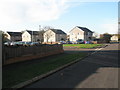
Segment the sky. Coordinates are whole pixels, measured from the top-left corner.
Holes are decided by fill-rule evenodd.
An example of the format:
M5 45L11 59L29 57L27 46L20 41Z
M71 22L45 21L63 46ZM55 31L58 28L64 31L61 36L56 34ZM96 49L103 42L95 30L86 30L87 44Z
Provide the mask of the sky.
M88 0L90 1L86 0L0 0L0 30L5 31L16 31L31 30L35 31L39 30L39 25L41 25L41 28L45 26L50 26L56 29L60 29L68 33L76 26L86 27L92 31L93 31L100 34L107 33L114 34L118 32L118 0Z

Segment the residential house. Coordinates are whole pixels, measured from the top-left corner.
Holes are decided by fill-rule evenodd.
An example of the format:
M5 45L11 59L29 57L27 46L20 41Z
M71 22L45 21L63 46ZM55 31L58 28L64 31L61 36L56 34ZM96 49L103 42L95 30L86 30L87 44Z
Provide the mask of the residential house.
M41 39L43 39L41 35L40 36L40 31L33 31L27 30L23 32L22 35L22 41L30 41L34 42L41 41Z
M67 38L67 34L63 31L59 29L51 29L47 30L44 34L44 42L54 42L65 41Z
M99 34L95 32L93 32L93 34L92 38L95 39L99 39L100 38L100 34Z
M10 31L6 32L7 38L9 41L21 41L22 39L22 33L20 32L8 32Z
M113 34L111 38L111 41L117 41L118 43L118 35L117 34Z
M87 41L88 41L92 40L92 36L93 32L87 28L85 27L76 26L76 27L72 29L69 33L70 33L70 41L76 42L74 41L81 39Z

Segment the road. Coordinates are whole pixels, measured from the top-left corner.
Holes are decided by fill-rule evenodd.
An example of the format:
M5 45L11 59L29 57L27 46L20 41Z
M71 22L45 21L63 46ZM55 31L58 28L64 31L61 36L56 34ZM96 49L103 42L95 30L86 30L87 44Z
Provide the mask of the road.
M25 87L26 88L118 88L118 68L119 70L118 63L118 44L111 44L106 47L102 49L101 50L94 53L90 56L86 58L81 61L74 64L68 67L53 74L47 77L36 82Z

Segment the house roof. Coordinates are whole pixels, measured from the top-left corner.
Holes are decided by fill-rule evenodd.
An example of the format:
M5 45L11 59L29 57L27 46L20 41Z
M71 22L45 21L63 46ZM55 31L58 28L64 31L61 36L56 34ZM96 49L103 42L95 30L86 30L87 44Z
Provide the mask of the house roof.
M38 35L39 33L39 31L35 31L25 30L31 35Z
M92 31L85 27L76 26L78 27L78 28L86 32L89 32L94 33Z
M11 36L21 36L23 34L20 32L6 32Z
M59 29L49 29L52 30L54 33L59 34L67 34L65 32Z

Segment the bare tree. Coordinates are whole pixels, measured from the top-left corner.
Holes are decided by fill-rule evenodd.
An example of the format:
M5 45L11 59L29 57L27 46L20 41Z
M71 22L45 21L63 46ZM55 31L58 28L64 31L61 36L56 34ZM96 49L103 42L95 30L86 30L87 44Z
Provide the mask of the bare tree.
M47 30L54 29L53 27L49 26L43 26L42 29L40 24L39 26L39 30L40 42L42 43L44 40L44 34ZM47 41L48 43L49 38L52 36L49 32L49 34L46 34Z
M45 31L49 30L50 29L55 29L53 27L49 26L43 26L42 30L43 29Z
M45 37L47 42L53 42L48 40L51 38L52 38L53 35L54 34L50 31L45 33Z

